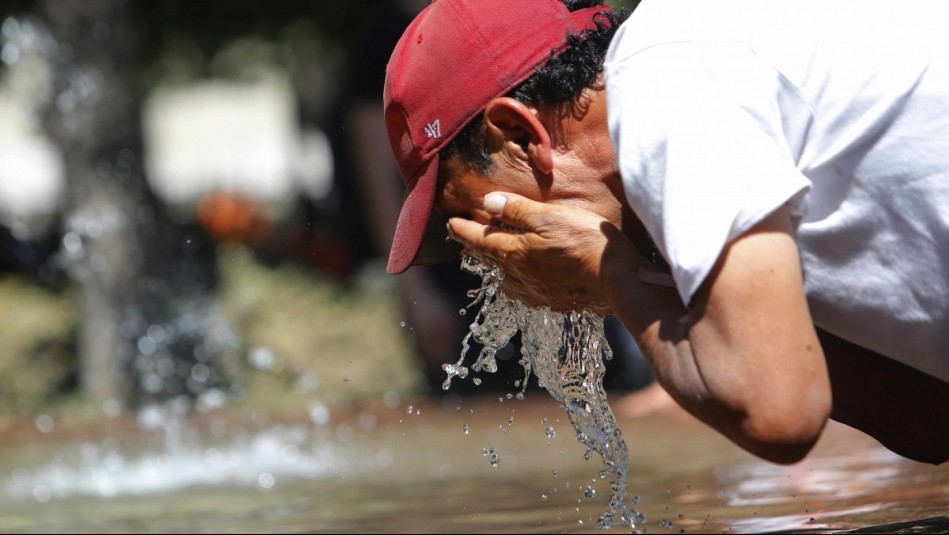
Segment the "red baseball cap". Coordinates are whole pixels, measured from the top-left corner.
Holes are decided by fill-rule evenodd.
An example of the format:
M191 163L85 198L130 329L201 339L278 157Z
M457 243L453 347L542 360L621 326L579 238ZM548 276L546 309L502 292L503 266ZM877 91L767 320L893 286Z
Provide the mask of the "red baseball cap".
M494 98L506 94L530 76L552 57L566 49L568 35L583 30L596 28L593 16L610 9L606 4L570 12L560 0L436 0L417 16L401 37L388 63L384 90L385 120L391 147L407 189L394 236L387 267L388 273L401 273L412 265L450 260L458 256L460 246L446 243L445 219L432 210L439 164L438 153Z

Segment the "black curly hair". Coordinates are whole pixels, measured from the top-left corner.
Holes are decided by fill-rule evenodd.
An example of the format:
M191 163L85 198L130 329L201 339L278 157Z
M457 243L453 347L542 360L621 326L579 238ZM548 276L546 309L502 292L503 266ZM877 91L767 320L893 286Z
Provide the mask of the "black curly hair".
M618 27L628 14L621 11L611 12L605 10L595 16L596 29L584 30L567 36L568 47L558 55L554 55L530 77L506 95L528 104L545 104L555 106L572 102L578 99L583 91L594 83L603 70L603 64L608 47ZM455 159L482 174L486 173L493 164L486 147L484 122L482 112L472 119L451 142L440 151L440 160ZM604 0L562 0L569 11L604 5ZM638 2L633 3L633 10Z

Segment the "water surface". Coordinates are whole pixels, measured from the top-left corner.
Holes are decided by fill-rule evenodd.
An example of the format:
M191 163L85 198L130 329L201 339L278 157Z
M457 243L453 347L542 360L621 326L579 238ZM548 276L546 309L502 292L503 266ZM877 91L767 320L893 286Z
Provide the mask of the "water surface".
M381 405L274 420L258 413L252 416L213 416L169 429L142 433L134 423L115 419L104 425L40 432L32 426L4 430L0 436L0 532L478 532L597 532L595 522L609 504L608 480L599 481L591 498L584 491L603 468L598 459L586 461L564 413L544 392L528 392L525 401L492 396L414 403L410 412L405 401L392 409ZM832 423L812 455L794 466L778 466L757 460L690 418L651 418L619 421L630 450L629 496L638 495L647 523L639 526L651 533L687 533L844 530L949 514L949 466L934 467L899 458L860 433ZM486 447L496 450L496 468L484 453ZM547 427L553 427L557 436L548 438Z

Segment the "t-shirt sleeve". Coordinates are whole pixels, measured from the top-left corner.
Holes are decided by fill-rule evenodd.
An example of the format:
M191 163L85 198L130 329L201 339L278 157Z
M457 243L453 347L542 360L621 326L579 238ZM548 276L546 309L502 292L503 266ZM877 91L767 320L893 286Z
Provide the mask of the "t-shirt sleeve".
M743 43L699 43L662 44L624 57L611 57L606 66L609 129L628 201L669 263L682 301L687 305L714 265L726 244L787 202L800 200L811 183L798 170L783 128L780 101L786 82L778 73L761 62Z

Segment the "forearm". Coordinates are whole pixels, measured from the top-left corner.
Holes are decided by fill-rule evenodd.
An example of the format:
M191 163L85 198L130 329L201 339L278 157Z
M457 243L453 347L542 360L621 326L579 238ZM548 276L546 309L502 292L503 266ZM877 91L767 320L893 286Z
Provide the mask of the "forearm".
M629 254L604 260L602 273L603 295L607 297L609 306L633 336L653 370L656 379L677 403L694 416L731 438L735 434L738 417L733 410L723 405L711 392L696 362L692 344L689 338L689 311L681 302L675 289L641 282L640 270L647 269L633 251Z
M704 317L703 311L689 310L682 303L674 289L643 283L639 271L650 267L630 248L614 247L610 254L604 256L601 275L603 294L614 312L632 333L653 369L658 381L683 408L751 453L776 462L794 462L810 449L822 426L819 407L816 418L810 416L813 404L809 402L789 403L788 399L807 398L806 393L790 391L797 385L783 380L782 368L770 369L762 363L771 361L754 353L757 347L749 343L750 336L729 331Z

